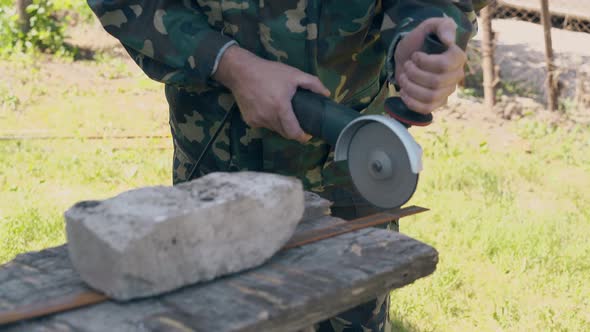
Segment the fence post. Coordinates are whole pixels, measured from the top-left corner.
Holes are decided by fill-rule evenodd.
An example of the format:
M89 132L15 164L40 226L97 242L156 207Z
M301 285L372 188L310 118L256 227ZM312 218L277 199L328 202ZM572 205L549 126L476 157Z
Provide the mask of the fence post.
M29 15L26 10L26 9L32 2L32 0L16 0L16 7L18 19L19 28L20 28L22 32L26 34L30 29Z
M551 35L551 16L549 11L548 0L541 0L541 19L544 30L545 45L546 57L547 71L546 86L548 107L550 111L555 111L557 108L557 100L555 80L554 76L555 72L554 60Z
M482 42L482 64L483 78L484 98L486 107L490 110L492 110L496 102L495 89L494 50L494 34L492 30L492 6L490 5L482 9L480 13L481 20Z

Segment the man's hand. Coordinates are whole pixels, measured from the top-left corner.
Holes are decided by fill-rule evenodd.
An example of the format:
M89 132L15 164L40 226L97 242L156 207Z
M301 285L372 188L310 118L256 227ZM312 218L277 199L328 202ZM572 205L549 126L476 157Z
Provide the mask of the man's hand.
M302 130L294 114L291 101L298 87L303 88L327 96L331 93L321 82L318 78L284 64L263 59L237 46L232 46L223 55L214 78L232 91L243 117L244 121L253 128L260 127L266 128L274 131L286 138L304 142L308 141L311 137Z
M402 99L410 109L423 114L429 114L437 108L446 104L448 98L455 90L457 85L464 76L463 68L467 60L465 52L455 44L456 24L451 18L431 18L423 22L403 38L397 46L394 57L396 65L395 78L400 88L400 95ZM439 38L449 49L444 53L435 55L429 55L419 51L428 33L436 33Z

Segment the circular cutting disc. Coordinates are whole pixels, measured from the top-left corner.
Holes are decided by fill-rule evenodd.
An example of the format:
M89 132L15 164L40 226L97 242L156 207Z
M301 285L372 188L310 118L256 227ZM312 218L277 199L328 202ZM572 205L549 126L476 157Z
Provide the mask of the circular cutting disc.
M416 188L418 180L418 174L412 172L408 152L403 144L396 134L386 126L378 122L369 122L357 130L350 142L348 150L348 164L351 177L355 186L361 195L370 203L381 208L390 209L399 207L407 202L413 194Z

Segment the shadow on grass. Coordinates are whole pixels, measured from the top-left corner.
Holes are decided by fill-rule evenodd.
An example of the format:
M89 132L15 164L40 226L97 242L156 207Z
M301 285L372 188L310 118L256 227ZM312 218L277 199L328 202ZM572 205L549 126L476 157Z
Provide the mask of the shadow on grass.
M97 55L106 54L117 56L126 56L128 54L119 52L114 49L108 48L95 48L83 46L75 45L66 42L65 44L64 44L68 52L72 54L74 61L98 61Z
M391 320L391 332L421 332L417 327L408 322L392 317Z
M78 47L77 45L76 50L74 57L74 60L78 61L83 60L89 61L96 60L95 56L97 52L95 50L88 48L82 47Z

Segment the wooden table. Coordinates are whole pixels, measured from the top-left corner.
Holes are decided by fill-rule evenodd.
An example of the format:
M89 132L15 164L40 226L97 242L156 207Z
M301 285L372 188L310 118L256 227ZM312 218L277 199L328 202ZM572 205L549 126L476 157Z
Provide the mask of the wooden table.
M124 303L108 302L30 321L0 327L2 331L215 331L294 331L302 329L369 300L392 289L399 288L434 272L438 261L438 253L434 248L401 234L377 228L367 228L297 248L281 251L265 264L257 268L210 282L187 287L158 297ZM41 251L20 255L10 262L0 267L0 311L13 309L19 306L45 301L87 289L70 264L65 245ZM330 216L323 216L300 224L296 233L344 221Z

